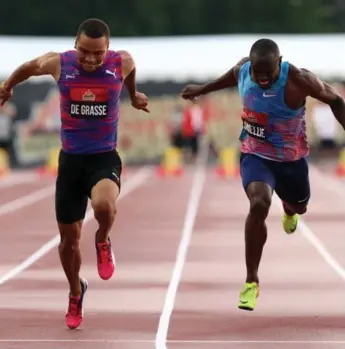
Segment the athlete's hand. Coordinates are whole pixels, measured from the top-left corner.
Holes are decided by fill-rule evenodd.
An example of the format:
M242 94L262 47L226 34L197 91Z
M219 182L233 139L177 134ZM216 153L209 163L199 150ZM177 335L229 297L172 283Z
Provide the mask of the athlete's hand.
M139 110L142 110L148 113L150 112L147 106L148 106L148 98L145 94L138 92L136 92L135 97L132 99L131 104L133 107Z
M194 99L202 94L202 90L203 86L201 85L187 85L187 86L183 88L180 94L180 95L183 99L190 100L194 100Z
M13 91L14 90L9 90L3 87L4 83L0 84L0 105L2 106L12 97Z

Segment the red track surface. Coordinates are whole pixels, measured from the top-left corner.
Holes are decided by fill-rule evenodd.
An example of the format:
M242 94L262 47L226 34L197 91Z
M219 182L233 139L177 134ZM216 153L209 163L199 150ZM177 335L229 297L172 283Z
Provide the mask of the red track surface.
M217 178L213 169L208 169L196 217L191 212L188 223L195 223L190 242L183 240L182 247L188 247L186 262L182 258L175 269L176 255L182 238L192 226L184 225L195 173L194 169L188 169L182 178L158 179L153 172L133 192L128 189L138 177L138 169L127 169L117 219L112 235L118 269L112 280L106 282L99 279L96 268L93 237L97 226L93 220L84 225L82 244L83 259L82 274L90 283L85 302L85 320L82 328L76 332L66 329L64 323L68 289L58 258L55 239L51 244L52 249L26 269L8 280L1 278L57 235L52 191L44 189L40 199L22 204L27 195L55 183L49 178L0 188L0 224L2 231L0 280L0 348L56 349L64 348L155 349L155 339L159 328L157 349L218 349L229 348L336 349L345 348L345 311L344 302L345 280L344 228L345 218L344 185L311 167L312 200L301 230L292 236L285 235L281 227L281 215L278 205L272 207L268 223L269 237L264 253L261 269L261 294L255 312L237 310L238 295L245 277L243 225L248 205L239 181L228 181ZM326 261L333 263L332 257L340 264L332 268ZM168 324L166 348L163 337ZM176 299L173 290L174 279L177 287ZM20 198L15 205L7 203ZM326 255L321 248L326 248L330 254Z

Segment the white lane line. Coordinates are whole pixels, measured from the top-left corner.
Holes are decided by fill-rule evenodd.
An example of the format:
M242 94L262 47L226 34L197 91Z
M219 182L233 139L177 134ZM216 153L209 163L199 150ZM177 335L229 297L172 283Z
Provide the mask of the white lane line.
M0 285L5 283L15 277L33 264L58 245L60 240L60 236L61 235L57 234L40 248L21 263L3 275L0 279ZM145 167L137 172L127 180L124 184L120 195L118 200L122 199L132 192L137 188L147 181L147 180L151 174L151 170ZM84 224L90 221L93 217L93 210L89 209L86 215L84 220Z

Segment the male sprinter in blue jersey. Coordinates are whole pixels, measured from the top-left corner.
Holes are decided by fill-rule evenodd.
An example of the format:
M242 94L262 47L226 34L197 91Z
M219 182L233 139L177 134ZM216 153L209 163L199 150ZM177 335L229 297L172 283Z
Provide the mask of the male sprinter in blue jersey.
M277 43L268 39L260 39L253 44L248 57L242 59L224 75L214 81L201 85L189 85L182 90L181 95L183 99L193 99L201 95L227 88L238 86L239 92L243 105L242 121L243 127L240 138L241 146L240 168L243 185L250 203L250 208L245 224L245 251L247 274L243 290L240 294L239 309L254 310L259 292L259 280L258 271L264 245L267 238L267 228L265 222L269 212L273 191L275 191L282 201L284 210L283 226L286 233L291 234L296 230L299 214L305 213L310 196L308 165L306 160L309 150L306 134L305 115L306 98L310 96L329 105L336 119L345 129L345 104L343 99L333 88L305 69L300 69L287 62L283 62Z

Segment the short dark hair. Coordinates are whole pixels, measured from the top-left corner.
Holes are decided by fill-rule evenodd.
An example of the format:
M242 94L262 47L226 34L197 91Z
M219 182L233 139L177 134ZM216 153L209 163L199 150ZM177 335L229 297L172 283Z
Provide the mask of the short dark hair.
M280 56L280 51L278 45L273 40L265 38L264 38L257 40L252 46L250 52L250 57L254 54L260 56L265 56L271 54L278 56Z
M77 34L77 38L81 36L80 35L84 34L88 37L93 39L100 38L106 36L106 37L110 37L110 30L108 25L103 21L99 19L91 18L92 19L88 19L81 23L78 29Z

